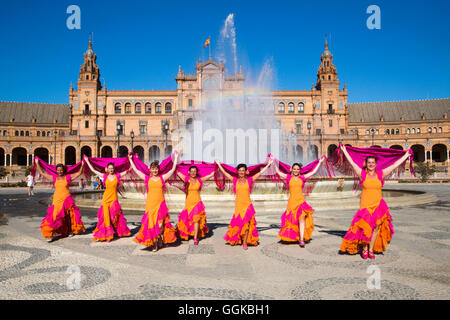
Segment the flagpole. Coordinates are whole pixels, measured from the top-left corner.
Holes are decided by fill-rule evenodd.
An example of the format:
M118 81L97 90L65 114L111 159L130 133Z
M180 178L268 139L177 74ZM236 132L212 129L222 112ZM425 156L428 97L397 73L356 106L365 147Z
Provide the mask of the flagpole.
M211 44L210 35L208 39L209 39L209 46L208 44L209 48L209 58L211 61Z

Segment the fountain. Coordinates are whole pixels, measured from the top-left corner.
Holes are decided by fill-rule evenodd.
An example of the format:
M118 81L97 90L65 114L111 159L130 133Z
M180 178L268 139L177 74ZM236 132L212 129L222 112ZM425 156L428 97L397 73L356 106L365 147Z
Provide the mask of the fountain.
M275 88L274 81L274 62L268 58L255 79L247 79L243 83L243 74L238 69L236 34L234 22L234 14L229 14L220 33L215 57L219 61L219 68L212 68L204 73L199 111L193 124L193 131L182 128L173 133L175 150L181 151L181 160L193 160L212 162L217 158L228 164L246 163L249 165L263 162L269 152L285 163L302 162L306 164L317 159L317 153L313 149L311 135L308 135L307 159L303 159L295 150L288 151L288 147L298 145L295 134L285 131L275 117L274 110L274 101L272 93ZM359 196L353 192L353 179L342 180L326 178L317 182L313 191L306 200L317 210L355 209L359 208ZM289 194L281 192L279 185L269 181L262 181L257 183L251 197L257 214L283 214ZM219 192L214 183L207 183L202 191L202 199L208 212L232 212L234 208L234 195L230 192ZM390 206L409 204L423 204L437 200L434 195L426 193L385 189L382 194ZM120 202L124 210L142 213L145 206L144 196L129 184ZM184 207L185 194L175 188L169 188L165 198L171 213L178 214ZM99 208L101 201L94 192L76 196L77 206ZM233 74L224 73L220 66L228 66L228 70L234 70ZM315 129L317 120L315 116L312 120ZM228 90L229 84L233 88Z

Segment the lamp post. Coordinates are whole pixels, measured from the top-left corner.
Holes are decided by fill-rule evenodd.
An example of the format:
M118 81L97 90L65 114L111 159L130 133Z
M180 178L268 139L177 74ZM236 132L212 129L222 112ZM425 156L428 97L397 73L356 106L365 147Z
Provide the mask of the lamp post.
M56 142L57 134L57 130L54 130L54 164L56 164Z
M308 147L307 154L308 160L309 160L311 152L312 152L311 147L311 137L310 133L311 129L312 125L311 127L311 123L308 119L307 125L308 133Z
M132 153L134 151L133 148L134 150L133 145L134 135L134 131L133 130L130 132L131 142L131 149Z
M168 132L170 128L169 123L167 120L163 122L162 129L165 135L165 150L167 147L168 141L167 143L168 137Z
M371 128L372 142L372 146L374 146L374 139L375 129L373 128Z
M117 126L117 139L118 143L117 148L117 157L120 157L120 138L121 126L119 123Z

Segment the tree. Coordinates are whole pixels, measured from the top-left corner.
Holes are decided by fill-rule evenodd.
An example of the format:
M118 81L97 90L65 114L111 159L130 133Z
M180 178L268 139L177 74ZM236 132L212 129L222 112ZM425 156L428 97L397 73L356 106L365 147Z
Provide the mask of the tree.
M7 174L7 172L5 168L4 167L0 167L0 178L2 178L6 176Z
M415 167L415 171L420 174L420 181L422 182L426 182L429 178L431 176L436 172L436 168L435 165L430 165L430 163L428 162L419 162Z

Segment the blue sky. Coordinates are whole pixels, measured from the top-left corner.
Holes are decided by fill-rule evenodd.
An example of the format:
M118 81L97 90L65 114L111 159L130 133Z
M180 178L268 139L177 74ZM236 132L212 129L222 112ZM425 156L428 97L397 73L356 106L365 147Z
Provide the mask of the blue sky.
M0 52L0 101L68 103L68 92L71 81L76 83L80 66L88 44L89 32L94 32L94 50L98 57L97 62L108 89L176 90L175 77L180 64L184 72L195 72L195 63L201 57L206 58L208 54L202 44L210 34L213 52L227 15L233 12L236 31L238 60L246 74L253 76L260 71L266 59L272 61L275 72L275 90L309 90L315 80L326 33L341 83L346 82L349 93L349 102L409 100L448 98L450 90L450 18L450 0L409 1L404 0L372 1L232 1L98 1L62 0L44 1L2 0L0 4L0 37L2 45ZM81 30L69 30L66 26L67 6L77 4L81 10ZM381 12L381 30L369 30L365 24L369 16L365 10L372 4L379 5Z

